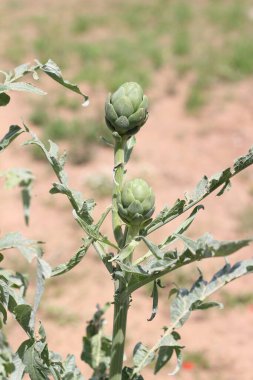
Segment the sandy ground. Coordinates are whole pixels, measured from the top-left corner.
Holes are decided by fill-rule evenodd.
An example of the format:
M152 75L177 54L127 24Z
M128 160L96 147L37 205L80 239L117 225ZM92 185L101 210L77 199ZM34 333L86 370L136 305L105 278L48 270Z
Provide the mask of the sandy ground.
M132 161L128 166L128 178L140 175L151 183L157 195L156 208L157 212L166 204L171 204L185 192L191 190L203 174L210 175L230 165L236 157L246 153L252 144L253 101L252 90L253 81L214 89L211 102L196 116L191 116L184 111L184 102L187 89L192 81L177 82L169 70L165 69L154 78L154 88L150 90L151 106L149 122L137 136L137 144ZM0 230L2 235L10 231L20 231L28 237L45 241L45 258L53 265L63 262L80 246L82 234L72 217L70 207L63 196L51 196L48 191L54 179L50 167L42 162L34 161L26 148L19 146L27 137L22 136L1 156L0 171L12 167L26 167L32 170L36 177L33 192L30 228L24 227L20 197L17 190L8 191L1 186L1 213ZM251 305L221 311L217 310L193 314L189 322L181 329L182 341L186 353L197 352L204 356L208 364L206 369L199 363L187 365L173 378L183 380L252 380L253 334L253 313ZM97 303L102 305L107 301L112 301L113 284L92 249L80 265L61 279L52 280L48 284L39 315L46 329L50 348L64 355L70 352L76 355L78 364L87 378L90 370L79 360L86 321L90 319ZM196 237L207 231L219 239L232 239L243 235L238 232L240 212L252 204L253 169L249 168L233 180L233 188L219 199L214 195L204 202L205 211L200 213L189 234ZM169 323L168 285L162 292L158 316L151 322L147 322L151 309L150 288L134 293L128 321L127 354L129 358L136 342L141 341L151 346L160 335L162 327ZM86 178L95 173L106 173L112 175L112 154L108 148L97 148L92 163L83 166L67 167L72 186L91 196L85 184ZM10 105L2 109L0 118L1 130L5 132L10 124L20 124L21 118L28 120L29 106L21 100L20 94L15 94ZM253 275L229 285L226 289L236 294L252 292ZM18 347L23 332L13 320L7 328L14 349ZM223 265L223 260L211 260L198 264L208 277ZM26 263L15 253L9 252L7 262L13 268L28 270ZM167 236L178 224L178 220L155 234L152 240ZM110 199L98 199L95 216L110 203ZM251 249L245 249L233 256L232 261L251 256ZM192 266L183 276L197 277L196 266ZM109 310L106 330L110 334L112 310ZM145 370L145 380L151 380L155 377L150 370ZM155 378L162 379L167 378L168 367ZM104 226L104 231L110 235L110 221ZM97 106L91 100L91 108ZM253 226L247 236L253 233Z

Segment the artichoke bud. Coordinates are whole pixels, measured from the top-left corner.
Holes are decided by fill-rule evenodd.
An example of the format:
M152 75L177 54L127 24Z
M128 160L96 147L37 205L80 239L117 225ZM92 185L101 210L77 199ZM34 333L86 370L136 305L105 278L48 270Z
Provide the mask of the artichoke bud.
M116 131L119 135L123 136L131 136L138 132L140 128L144 125L148 117L148 101L147 96L143 94L143 91L140 85L134 82L127 82L120 86L113 94L109 94L105 103L105 120L108 127L114 132Z
M121 192L118 197L118 211L119 215L123 221L127 224L134 225L143 225L146 221L150 219L154 211L155 198L154 193L152 189L144 180L140 179L135 179L125 183Z

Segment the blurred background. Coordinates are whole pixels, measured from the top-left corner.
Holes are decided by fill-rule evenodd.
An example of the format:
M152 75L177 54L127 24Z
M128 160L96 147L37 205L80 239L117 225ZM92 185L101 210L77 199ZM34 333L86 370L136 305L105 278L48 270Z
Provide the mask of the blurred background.
M108 137L103 114L105 95L127 80L141 83L150 100L150 119L139 133L132 161L128 166L128 177L141 176L151 183L157 195L157 212L166 204L171 204L194 186L204 174L210 175L232 164L234 158L244 154L252 144L253 94L253 2L249 0L106 0L39 1L1 0L0 5L0 69L7 71L22 63L31 62L36 58L44 63L50 58L60 66L65 78L79 85L90 98L90 107L83 109L78 96L72 94L43 76L38 85L49 93L45 98L14 93L11 103L0 111L1 130L6 131L10 124L21 124L22 120L45 141L50 138L69 152L67 168L71 184L89 197L95 197L98 205L95 211L95 218L110 202L113 159L111 150L102 144L100 136ZM226 305L225 310L196 313L182 331L182 341L185 346L185 365L176 378L193 380L252 380L253 296L253 279L249 277L227 287L216 297ZM23 136L1 157L0 170L18 167L26 167L32 170L36 178L34 185L30 228L24 226L20 196L17 190L8 191L1 180L1 234L18 229L31 238L45 241L46 260L55 265L67 259L81 244L82 235L71 216L71 209L66 200L47 193L54 178L38 149L20 147ZM76 354L78 362L84 373L90 373L79 358L82 347L81 337L97 303L112 301L112 283L92 250L82 264L64 277L50 280L41 307L40 315L44 322L51 348L65 355L70 351ZM253 235L253 172L250 168L234 179L231 191L218 198L214 195L204 202L205 209L187 235L197 238L207 230L218 239L226 240ZM137 292L130 311L127 350L129 359L137 338L150 345L161 333L161 328L169 322L168 292L173 281L180 286L189 286L197 276L196 268L192 267L164 280L168 287L161 292L160 315L152 322L146 322L151 310L150 288ZM17 254L13 253L6 262L17 270L29 271L34 283L34 274ZM208 277L223 265L223 259L199 264ZM22 335L15 323L11 323L8 328L14 349ZM153 237L154 241L166 236L177 226L177 221ZM231 261L253 255L249 249L235 255ZM152 371L146 370L145 379L153 379ZM164 378L168 371L164 370L157 378ZM104 231L110 235L110 221Z

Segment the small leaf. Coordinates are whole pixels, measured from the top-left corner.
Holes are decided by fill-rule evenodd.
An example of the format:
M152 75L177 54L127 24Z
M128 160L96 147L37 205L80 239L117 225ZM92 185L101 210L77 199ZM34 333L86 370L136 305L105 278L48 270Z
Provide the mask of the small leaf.
M17 125L11 125L9 129L9 131L0 141L0 152L6 148L12 141L22 133L25 131Z
M159 259L163 258L164 254L159 248L159 247L154 244L149 240L143 236L140 236L140 237L144 242L147 246L152 254L157 258Z
M151 363L155 358L155 353L152 351L151 351L145 346L141 343L137 343L134 349L133 356L133 361L136 368L138 368L139 369L135 372L139 373L143 368Z
M10 101L10 96L7 94L3 92L1 93L0 94L0 107L2 106L6 106Z
M63 79L61 71L57 64L50 59L49 59L46 64L45 64L40 67L43 72L44 72L53 79L63 86L80 95L83 96L84 100L84 105L86 105L89 99L86 95L82 93L77 85L73 84L68 81Z
M44 91L33 85L29 83L23 82L15 82L13 83L9 83L5 85L5 90L11 90L29 92L38 95L44 95L48 94Z
M135 136L131 136L127 141L126 145L125 146L125 153L124 151L125 159L124 158L126 164L128 162L130 158L134 147L136 143L136 138Z
M14 310L14 312L16 319L18 322L29 336L32 337L33 337L34 332L33 329L31 329L30 325L32 313L32 308L29 306L31 305L23 304L21 305L17 305Z
M158 357L155 365L154 374L156 374L169 362L172 357L174 351L173 347L169 347L164 346L160 347L158 353Z
M158 294L157 281L154 281L153 286L152 294L151 296L153 299L152 312L151 316L148 320L148 321L152 321L155 317L157 313L158 307Z
M122 380L144 380L144 378L140 375L133 375L133 371L134 371L133 369L128 367L124 367L122 373Z

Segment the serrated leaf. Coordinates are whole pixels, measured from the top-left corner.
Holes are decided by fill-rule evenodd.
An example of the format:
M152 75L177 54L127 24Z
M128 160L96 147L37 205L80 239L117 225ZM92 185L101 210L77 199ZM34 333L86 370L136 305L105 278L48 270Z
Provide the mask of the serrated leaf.
M230 264L226 264L223 268L214 275L210 282L206 282L201 275L190 290L184 289L179 289L175 298L171 304L171 320L174 327L181 327L189 317L192 310L203 309L216 306L223 307L219 302L203 303L203 301L216 291L228 283L253 271L253 260L246 260L237 263L231 267Z
M80 95L84 98L84 104L85 106L88 101L88 96L82 93L79 88L76 84L73 84L63 78L62 75L61 71L57 64L50 59L49 59L46 64L42 65L41 65L40 69L53 79L63 86Z
M0 141L0 152L6 148L12 141L22 133L25 131L17 125L11 125L8 132Z
M61 155L59 153L59 149L57 145L49 139L49 149L47 149L45 145L40 141L36 135L30 132L32 136L32 139L26 142L25 145L37 145L42 150L57 176L61 181L62 185L67 185L67 176L64 170L64 166L66 161L66 152Z
M75 190L70 189L67 185L64 185L60 183L53 183L53 187L50 189L50 193L53 194L62 194L66 195L70 198L74 199L78 208L78 213L88 224L92 224L93 220L93 219L90 214L94 208L95 207L95 203L93 199L84 200L81 193Z
M70 202L76 213L78 213L78 218L82 218L87 225L92 224L93 220L91 213L95 206L94 200L84 200L82 195L80 192L73 190L68 187L67 175L64 169L64 167L66 160L66 153L60 155L58 146L53 142L49 140L49 149L47 149L43 143L38 139L36 135L32 134L32 140L26 142L26 144L33 144L39 146L42 150L53 169L56 175L60 181L60 183L54 183L53 188L49 191L53 194L60 193L65 194L68 198Z

